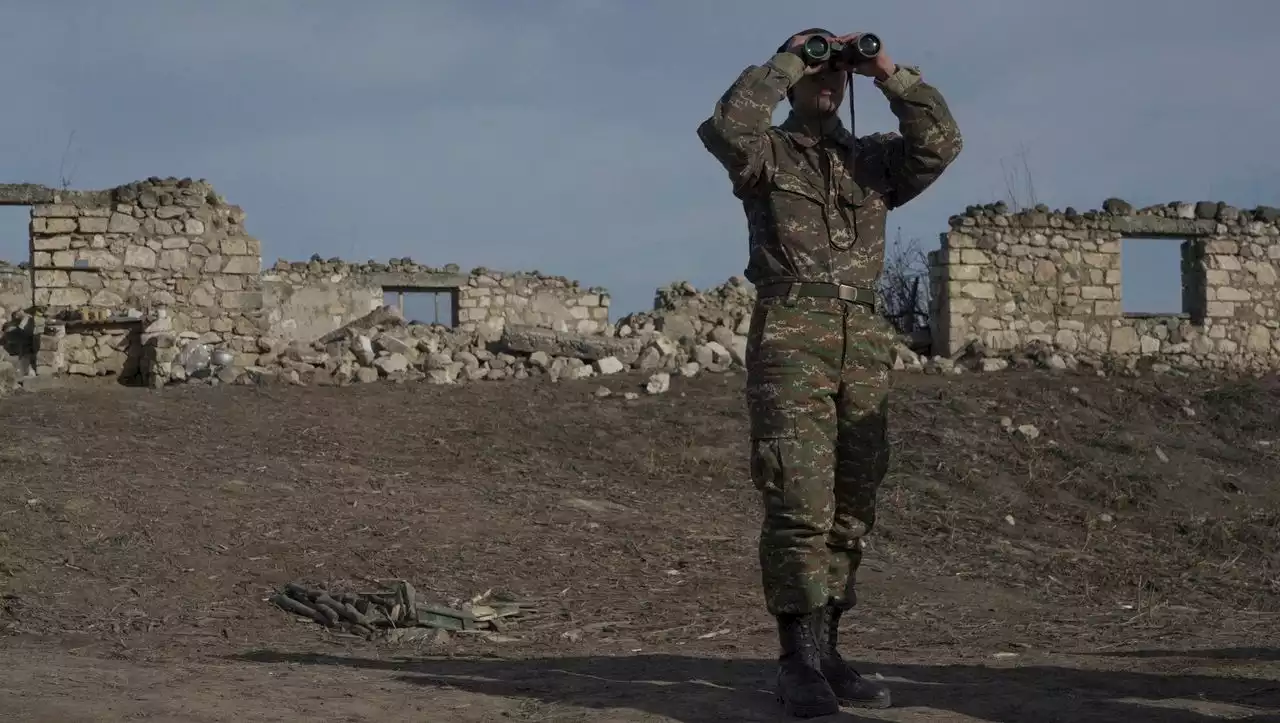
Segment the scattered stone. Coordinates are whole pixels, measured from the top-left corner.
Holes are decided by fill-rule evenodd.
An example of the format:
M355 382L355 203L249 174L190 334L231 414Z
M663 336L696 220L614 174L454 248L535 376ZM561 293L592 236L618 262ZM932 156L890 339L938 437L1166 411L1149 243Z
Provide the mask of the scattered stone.
M1001 358L986 358L981 360L981 367L983 372L996 372L1006 370L1009 366L1009 362Z
M620 360L613 356L609 356L594 362L595 369L599 374L606 375L618 374L628 368Z
M1024 424L1016 427L1016 432L1025 439L1029 441L1037 439L1040 435L1040 430L1035 425L1029 424Z
M302 384L347 384L370 377L366 368L393 382L463 383L549 377L551 381L615 374L630 368L650 374L720 373L743 368L756 299L753 287L740 277L702 290L683 280L657 290L652 309L610 323L608 294L560 277L425 266L406 258L364 263L319 257L261 268L261 243L245 233L244 214L201 179L151 178L105 191L71 192L26 183L8 187L9 197L32 205L32 272L12 276L30 276L32 312L5 325L3 346L14 360L0 363L0 394L35 376L63 375L134 378L156 388L169 383L244 384L273 380ZM1182 201L1140 208L1119 198L1107 198L1100 211L1055 210L1043 205L1017 211L1002 203L975 205L951 219L940 250L930 254L929 287L945 290L947 298L930 300L941 313L903 336L891 361L895 370L956 375L972 370L1041 369L1127 375L1180 373L1190 369L1265 371L1280 366L1280 300L1280 210L1270 207L1239 209L1217 201ZM384 288L426 286L457 289L445 302L456 315L456 329L410 322L392 306L381 306L314 340L284 344L280 338L300 336L303 319L280 319L281 309L264 309L270 298L303 299L295 292L340 287L361 279ZM1155 235L1199 240L1188 258L1202 273L1186 314L1135 316L1120 312L1119 238L1124 235ZM350 319L352 298L325 307L318 318ZM128 331L61 324L108 320L132 324ZM225 350L233 361L205 363L204 348ZM37 309L59 310L77 318L39 317ZM962 358L954 352L976 343L983 353Z
M443 368L432 369L427 372L427 379L429 383L436 384L454 384L462 367L450 364L450 366ZM361 372L365 371L362 368Z
M500 342L506 350L525 355L541 352L549 355L573 358L585 361L596 361L611 357L627 363L634 362L639 356L641 345L638 339L620 339L615 337L593 336L525 326L506 325Z
M390 375L405 371L409 368L409 361L402 353L394 353L380 357L374 361L374 366L385 375Z
M670 388L671 375L665 372L661 372L651 376L647 381L645 387L646 394L654 395L666 393Z

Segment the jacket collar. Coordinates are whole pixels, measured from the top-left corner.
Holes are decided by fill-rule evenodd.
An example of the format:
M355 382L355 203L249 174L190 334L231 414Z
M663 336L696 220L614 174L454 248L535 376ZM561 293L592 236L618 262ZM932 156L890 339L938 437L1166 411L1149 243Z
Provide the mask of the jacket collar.
M824 138L830 138L838 143L849 145L851 141L851 136L843 126L841 119L835 114L818 119L799 116L793 110L779 127L801 147L812 147Z

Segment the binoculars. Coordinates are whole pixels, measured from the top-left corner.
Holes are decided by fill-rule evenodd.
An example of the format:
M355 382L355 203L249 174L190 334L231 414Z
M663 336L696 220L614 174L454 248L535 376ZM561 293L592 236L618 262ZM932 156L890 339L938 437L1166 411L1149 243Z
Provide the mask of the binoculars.
M880 53L882 44L877 35L863 32L853 43L847 44L819 35L811 36L800 48L800 55L808 66L819 65L833 60L841 64L851 67L873 59Z

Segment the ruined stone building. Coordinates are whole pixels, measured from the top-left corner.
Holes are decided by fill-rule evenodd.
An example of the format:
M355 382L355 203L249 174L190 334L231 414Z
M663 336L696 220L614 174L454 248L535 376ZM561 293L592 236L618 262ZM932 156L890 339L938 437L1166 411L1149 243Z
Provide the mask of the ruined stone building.
M1264 207L1245 211L1217 202L1177 203L1140 209L1113 198L1097 212L1052 212L1043 207L1014 214L1000 206L974 207L951 219L951 227L930 257L932 294L931 327L934 354L953 355L977 341L990 354L1038 343L1069 353L1142 358L1176 367L1263 370L1280 368L1280 210ZM1125 313L1121 276L1125 240L1152 237L1180 247L1182 310L1171 314Z
M197 342L231 352L237 366L251 366L291 342L309 344L387 304L395 306L414 296L432 299L433 320L483 343L497 339L507 327L541 328L584 337L616 337L651 332L707 346L679 357L684 363L702 353L705 363L719 369L741 356L752 291L740 282L696 298L640 324L638 316L611 324L608 291L551 275L423 266L407 259L357 264L339 260L279 261L264 270L262 243L245 230L245 214L203 181L153 178L103 191L65 191L30 185L0 186L0 205L31 207L30 258L20 266L0 266L0 309L7 321L2 343L21 374L107 376L143 380L165 379L176 349ZM1280 368L1280 210L1265 208L1242 210L1218 203L1178 203L1137 210L1114 198L1096 212L1033 210L1011 213L999 205L973 208L954 218L929 260L931 353L951 357L978 346L989 356L1040 344L1058 353L1142 359L1167 366L1264 370ZM1125 313L1121 277L1126 238L1160 238L1181 248L1182 311L1163 315ZM501 378L504 360L478 368L487 352L479 347L460 363L475 378ZM455 364L432 345L422 346L437 364ZM650 357L674 358L671 345L661 345ZM572 341L556 348L585 348Z
M31 206L29 268L7 267L0 276L0 308L10 317L15 311L34 312L22 321L37 341L29 351L39 372L134 376L145 357L143 346L161 334L163 344L196 339L242 354L257 355L265 345L297 340L308 342L385 304L402 303L405 295L430 295L447 325L493 339L508 321L588 334L602 332L609 326L607 293L563 278L538 274L426 267L405 259L384 264L331 261L279 262L263 271L261 242L245 230L243 210L227 203L204 181L153 178L103 191L61 191L33 185L0 186L0 204Z

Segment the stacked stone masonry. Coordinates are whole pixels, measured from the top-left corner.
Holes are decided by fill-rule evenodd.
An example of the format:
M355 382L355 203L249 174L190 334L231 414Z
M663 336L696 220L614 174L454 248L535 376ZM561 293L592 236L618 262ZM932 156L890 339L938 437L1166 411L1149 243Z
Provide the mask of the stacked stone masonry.
M31 205L31 309L40 321L35 361L38 373L134 376L145 375L146 347L172 343L156 334L189 336L242 351L252 349L263 330L260 243L243 230L244 211L227 203L204 181L155 178L97 192L54 191Z
M581 378L635 369L653 374L644 389L663 391L670 376L742 367L755 292L739 277L704 291L682 281L657 290L653 308L611 322L608 293L558 276L423 266L409 259L359 263L318 257L261 268L261 244L245 231L242 209L228 204L204 181L153 178L106 191L69 192L28 185L0 187L0 204L32 206L30 262L0 269L0 308L5 314L0 382L33 374L109 375L158 385L187 380L234 383L348 384L386 379L452 383L534 377ZM1139 209L1112 198L1097 212L1033 210L1013 214L999 204L973 208L953 219L939 249L929 256L931 356L919 357L903 344L894 360L894 368L941 373L1037 366L1061 369L1150 366L1268 371L1280 368L1280 213L1267 207L1244 211L1218 203L1176 204ZM1121 244L1129 236L1164 237L1182 248L1184 314L1131 316L1122 311ZM410 323L386 303L400 294L433 293L451 324Z
M1126 359L1144 358L1172 367L1265 371L1280 367L1280 211L1264 207L1245 211L1219 203L1179 203L1136 209L1119 199L1109 199L1101 211L1083 213L1038 209L1012 214L1000 204L972 209L951 219L951 230L941 236L941 248L931 254L931 327L934 353L950 357L976 345L987 355L1006 353L1033 345L1047 345L1062 353ZM1122 312L1121 249L1125 237L1164 238L1181 247L1183 313L1164 316L1127 315Z
M281 262L263 272L260 242L245 232L243 210L227 203L203 180L153 178L104 191L66 191L29 184L0 184L0 204L31 206L30 259L19 267L0 267L0 309L8 319L3 332L5 354L22 373L109 375L161 384L170 378L168 368L198 345L233 353L236 367L249 367L293 342L308 343L381 307L387 292L436 292L444 295L447 315L478 344L498 339L508 322L590 335L609 331L609 295L601 288L585 288L564 277L476 269L464 274L455 266L433 269L405 259L354 264L314 257L308 262Z
M437 268L421 265L407 258L381 262L350 263L337 259L322 260L317 256L306 262L279 261L263 275L273 334L287 340L310 340L384 305L384 292L436 293L444 298L444 312L453 319L455 328L476 333L490 340L498 337L507 323L543 327L561 331L589 334L605 333L609 327L609 294L602 288L582 288L575 280L533 272L502 272L479 268L464 273L455 264Z

